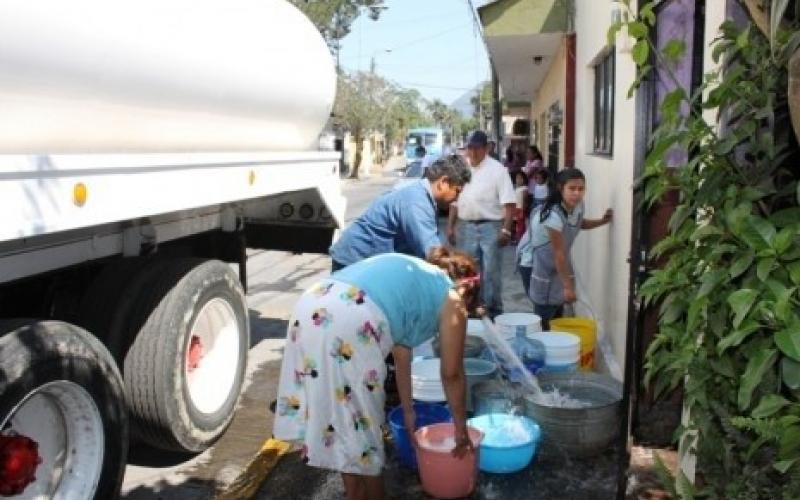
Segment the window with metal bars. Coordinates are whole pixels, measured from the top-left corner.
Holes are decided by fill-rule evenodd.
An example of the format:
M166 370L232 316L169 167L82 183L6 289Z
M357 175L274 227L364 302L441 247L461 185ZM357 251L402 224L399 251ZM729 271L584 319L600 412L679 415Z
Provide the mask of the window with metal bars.
M614 108L615 80L615 52L612 48L608 53L600 58L594 68L595 75L594 90L594 138L593 149L594 153L611 156L613 152Z

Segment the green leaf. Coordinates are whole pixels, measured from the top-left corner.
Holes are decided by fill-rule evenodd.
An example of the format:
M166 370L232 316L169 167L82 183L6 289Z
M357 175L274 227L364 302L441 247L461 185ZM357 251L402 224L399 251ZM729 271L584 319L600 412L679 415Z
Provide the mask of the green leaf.
M765 281L769 276L775 266L776 260L775 258L764 258L759 260L757 267L757 276L761 281Z
M785 406L791 403L780 395L774 394L770 394L763 397L756 408L751 413L752 418L764 418L772 416Z
M736 39L736 45L741 49L747 47L749 43L750 25L742 31Z
M791 227L786 227L778 232L774 239L772 244L777 255L782 255L791 248L794 241L795 236L797 232L795 228Z
M781 361L781 377L784 383L789 389L794 390L800 389L800 363L785 356Z
M680 498L686 500L693 500L695 497L695 493L694 488L691 482L683 471L679 469L677 473L676 484L676 490Z
M776 42L776 36L789 2L789 0L771 0L770 19L770 44L774 53Z
M652 26L654 26L656 22L656 16L654 12L654 7L653 3L646 3L641 9L639 13L640 15L646 22Z
M794 458L792 459L784 460L776 462L773 465L774 468L782 474L785 474L798 460L798 458Z
M774 312L779 321L786 323L792 323L795 315L791 300L796 291L796 288L785 288L781 293L777 294L777 300L775 301Z
M696 299L702 298L708 295L721 283L727 278L728 273L724 270L715 270L704 274L701 278L701 286L695 298Z
M730 268L729 273L731 278L735 279L749 269L755 259L755 255L752 251L748 251L748 252L738 257L733 263Z
M776 234L776 229L770 222L762 218L754 216L751 216L744 219L740 225L737 236L752 248L757 251L759 251L771 248L772 242Z
M784 430L781 437L780 441L779 458L784 460L796 458L798 451L800 451L800 426L794 425Z
M718 352L721 356L724 352L724 351L731 347L735 347L739 345L751 334L761 329L761 325L752 319L748 319L738 328L731 334L723 338L717 345Z
M762 382L764 375L774 364L778 355L776 350L773 349L759 350L749 361L742 377L737 400L739 409L743 411L747 409L751 403L752 394L756 387Z
M720 42L714 46L712 53L712 58L715 64L718 64L721 56L726 52L729 47L729 43Z
M681 60L685 54L686 50L686 45L683 39L671 39L663 46L662 53L667 60L671 62L676 63Z
M782 330L776 333L774 337L775 343L780 350L787 356L797 361L800 361L800 329L796 329L798 323L794 323L793 328Z
M628 24L627 26L629 35L639 40L647 37L648 33L648 29L646 25L642 22L637 21Z
M616 43L616 36L620 31L622 27L623 23L621 21L617 21L611 25L608 29L607 34L607 42L609 46L614 46Z
M649 56L649 43L646 39L642 39L637 41L632 50L632 57L635 63L640 66L644 65L647 61Z
M728 296L727 300L735 315L733 323L734 327L738 328L752 307L758 295L758 291L751 289L742 289L734 292Z
M718 236L724 234L724 231L720 228L712 224L704 224L697 227L690 237L690 241L695 242L700 240L709 236Z
M775 212L770 215L769 219L776 227L781 228L789 226L800 222L800 207L792 207L781 210Z
M789 273L790 278L792 282L796 285L800 285L800 261L794 261L796 262L789 263L786 267Z

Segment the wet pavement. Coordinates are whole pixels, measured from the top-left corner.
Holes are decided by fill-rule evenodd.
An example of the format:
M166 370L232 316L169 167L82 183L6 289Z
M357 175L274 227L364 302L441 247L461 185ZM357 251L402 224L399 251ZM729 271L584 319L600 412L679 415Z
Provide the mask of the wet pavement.
M617 497L618 460L616 448L612 446L599 456L583 459L570 458L557 449L540 448L530 465L522 471L512 474L500 474L480 473L476 490L469 498L475 500L535 500L542 499L587 500L609 500ZM284 457L272 471L254 499L291 499L338 500L344 498L344 489L339 474L306 466L300 461L299 454L295 452ZM416 471L403 467L395 456L391 436L387 435L386 444L387 462L385 470L385 482L388 495L395 500L418 500L432 498L424 493ZM520 278L514 268L514 247L507 247L503 254L503 299L505 312L532 312L532 306L523 291Z
M616 498L616 458L614 449L610 449L601 455L587 459L570 459L562 455L539 452L530 465L522 471L512 474L500 474L480 473L476 490L469 498L473 500L607 500ZM305 466L300 460L298 453L293 453L283 458L263 484L256 499L287 499L338 500L344 498L344 487L338 474ZM387 439L387 461L385 472L386 491L393 500L420 500L433 498L424 493L416 471L401 466L394 455L391 440Z

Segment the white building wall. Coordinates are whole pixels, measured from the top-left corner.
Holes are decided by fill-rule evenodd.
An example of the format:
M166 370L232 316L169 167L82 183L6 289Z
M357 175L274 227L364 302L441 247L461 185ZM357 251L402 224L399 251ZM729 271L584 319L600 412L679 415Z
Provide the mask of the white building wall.
M630 251L633 210L632 187L634 180L634 150L635 108L633 99L627 99L628 88L635 78L635 66L629 54L619 52L625 49L624 43L618 43L616 58L616 82L613 157L593 155L594 70L592 62L606 50L608 27L611 23L611 0L576 0L576 112L575 163L587 177L586 215L591 218L600 218L607 207L614 209L614 222L610 225L581 233L572 250L572 256L578 278L585 291L578 290L579 298L590 303L596 315L601 333L609 339L614 356L619 367L624 366L628 303L629 265L627 261ZM607 368L598 349L599 366ZM611 374L621 376L623 372L619 371ZM584 312L579 306L578 313Z

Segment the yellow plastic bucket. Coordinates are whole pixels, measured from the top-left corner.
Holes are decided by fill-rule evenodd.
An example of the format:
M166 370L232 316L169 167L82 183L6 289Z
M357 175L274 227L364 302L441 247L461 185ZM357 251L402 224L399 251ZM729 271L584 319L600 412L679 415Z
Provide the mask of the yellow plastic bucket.
M550 320L550 327L552 331L558 331L572 333L580 337L581 345L579 365L581 371L593 371L595 362L595 352L597 331L597 327L595 321L589 318L575 317L559 318Z

